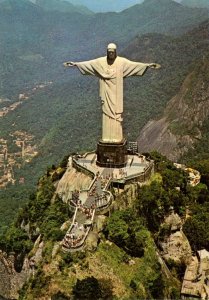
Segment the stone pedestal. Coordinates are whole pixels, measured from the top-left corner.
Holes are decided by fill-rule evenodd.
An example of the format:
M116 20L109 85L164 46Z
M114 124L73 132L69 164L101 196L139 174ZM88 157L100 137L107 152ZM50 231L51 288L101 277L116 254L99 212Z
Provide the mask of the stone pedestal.
M127 160L126 140L124 139L122 142L118 143L106 143L102 141L100 141L97 145L97 160L96 164L101 167L110 168L122 168L126 166Z

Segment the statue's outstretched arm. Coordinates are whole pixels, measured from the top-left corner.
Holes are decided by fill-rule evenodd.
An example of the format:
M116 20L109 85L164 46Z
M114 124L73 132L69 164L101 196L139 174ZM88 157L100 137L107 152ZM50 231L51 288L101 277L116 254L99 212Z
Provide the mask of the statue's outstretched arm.
M66 67L71 67L76 66L76 63L71 61L67 62L65 62L62 64Z
M126 79L126 77L135 76L143 76L147 69L150 68L155 69L159 69L161 66L159 64L155 63L144 63L132 61L125 58L122 58L123 68L123 75Z
M78 68L80 72L84 75L91 75L96 76L103 79L109 79L114 78L112 74L106 74L106 71L105 73L101 63L101 58L97 58L99 59L88 60L90 61L72 62L73 61L65 62L63 65L66 67L72 67L74 66Z
M148 68L149 67L153 69L157 69L161 68L161 65L156 63L150 63L152 64L148 64Z

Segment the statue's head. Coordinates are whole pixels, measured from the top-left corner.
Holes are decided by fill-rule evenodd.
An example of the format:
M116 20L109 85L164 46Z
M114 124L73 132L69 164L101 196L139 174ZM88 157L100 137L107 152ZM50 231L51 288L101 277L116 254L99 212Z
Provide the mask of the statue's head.
M117 56L117 48L116 44L112 43L110 43L109 45L108 43L107 50L107 58L110 60L114 60Z

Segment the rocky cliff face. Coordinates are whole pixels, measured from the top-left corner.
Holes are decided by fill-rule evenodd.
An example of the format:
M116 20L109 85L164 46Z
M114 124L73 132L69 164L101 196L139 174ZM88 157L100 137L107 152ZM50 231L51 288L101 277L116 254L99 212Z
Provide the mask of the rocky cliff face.
M170 234L164 237L164 239L160 241L161 253L162 256L165 261L168 262L171 260L179 264L183 264L187 265L191 260L192 256L192 252L191 247L187 238L183 232L182 229L182 221L178 214L177 214L173 211L170 215L165 218L164 222L161 226L161 227L166 226L171 229L170 230Z
M18 273L15 269L14 265L15 263L15 259L13 255L9 255L9 256L1 251L0 252L0 279L1 277L0 284L0 292L1 294L0 299L18 299L19 295L18 292L25 282L29 277L31 272L28 259L25 259L22 270ZM5 298L1 298L1 296L3 297Z
M183 83L178 94L169 101L161 119L149 121L142 129L138 138L138 143L139 151L142 152L156 150L167 156L171 160L176 160L194 146L202 137L202 128L204 121L208 118L209 112L209 87L208 83L209 77L209 59L204 57L195 67L192 72L190 72Z
M66 171L59 181L53 181L58 171L53 169L48 171L39 181L37 195L31 199L28 206L23 210L16 226L20 226L29 236L32 231L37 232L33 237L34 244L23 264L17 268L14 257L0 252L0 295L7 299L35 299L39 300L52 299L71 299L74 292L74 288L80 281L94 278L98 284L102 295L101 299L118 299L127 298L148 299L153 291L149 286L150 282L158 289L162 299L170 299L174 289L178 294L180 282L171 274L163 259L180 263L185 261L191 251L188 241L180 230L182 224L180 217L173 212L165 220L166 225L169 229L169 238L166 234L161 240L160 251L156 246L151 234L145 226L146 216L145 210L138 210L139 205L143 207L145 198L152 197L150 193L154 189L146 189L143 194L141 184L136 183L126 186L124 190L112 187L111 191L114 196L114 200L109 213L109 217L102 215L96 216L93 228L86 241L86 251L64 253L60 243L63 237L62 233L58 230L61 225L62 231L68 229L71 214L66 217L64 206L59 203L61 199L55 199L54 195L59 192L65 201L72 189L85 189L91 179L87 176L82 178L79 172L72 172L71 164L69 163ZM127 250L117 245L124 236L131 241L127 245ZM111 228L114 228L119 242L113 240L109 234ZM162 176L155 185L157 195L165 192L162 186L157 192L157 186L161 184ZM137 239L132 244L131 240L136 237L134 231L138 232ZM152 207L160 211L158 207L162 202L158 203ZM124 214L113 214L121 209ZM138 248L139 252L135 255L132 251ZM24 285L18 298L18 290ZM133 213L135 208L138 213L138 217ZM57 223L56 215L62 221ZM111 219L109 227L104 226ZM128 231L129 226L132 236ZM153 299L158 297L153 294ZM150 201L148 205L154 205ZM12 232L16 233L14 227ZM18 250L24 248L19 246ZM20 245L25 245L25 241ZM151 179L155 181L156 177ZM54 185L57 187L56 192Z

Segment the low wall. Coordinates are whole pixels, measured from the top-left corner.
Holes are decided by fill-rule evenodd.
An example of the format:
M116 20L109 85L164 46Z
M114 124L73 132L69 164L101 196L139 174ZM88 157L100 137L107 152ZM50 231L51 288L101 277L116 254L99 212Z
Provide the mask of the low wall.
M139 182L145 182L149 179L151 175L154 171L154 162L151 162L147 169L143 172L138 174L136 174L132 176L127 176L125 179L125 184L129 184Z
M77 162L73 157L72 166L79 172L81 172L87 175L88 176L89 176L93 179L95 176L94 172L93 172L89 170L83 166L82 166L78 163Z

